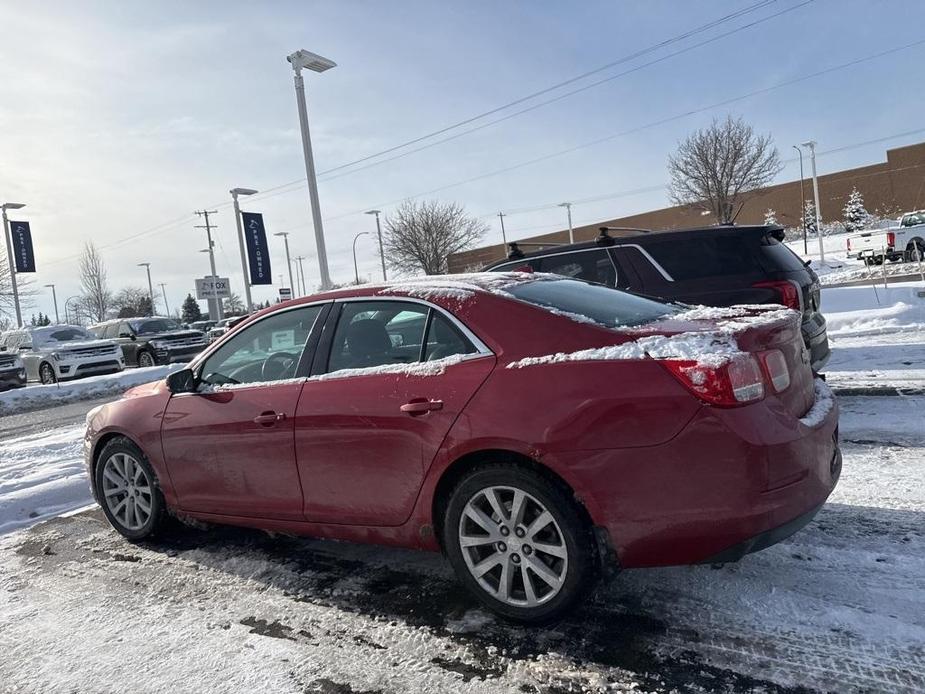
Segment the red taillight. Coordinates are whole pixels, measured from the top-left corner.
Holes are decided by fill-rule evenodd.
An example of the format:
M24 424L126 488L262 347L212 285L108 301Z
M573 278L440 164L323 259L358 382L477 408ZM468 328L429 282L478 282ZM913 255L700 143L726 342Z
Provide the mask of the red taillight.
M518 272L533 273L534 271L533 267L529 264L525 264L525 265L515 268L511 271Z
M761 400L764 396L764 379L756 358L749 354L743 354L717 366L712 366L692 360L659 360L682 384L698 397L708 403L722 407L735 407Z
M893 232L887 232L887 243L890 248L895 247L895 233Z
M768 288L778 292L781 304L787 307L798 311L802 311L802 299L800 287L797 283L791 281L783 280L781 281L766 281L753 284L752 286L756 288Z
M776 393L780 393L786 390L790 384L790 375L787 363L783 353L779 350L769 350L771 351L762 352L759 357L763 365L769 381L772 387Z

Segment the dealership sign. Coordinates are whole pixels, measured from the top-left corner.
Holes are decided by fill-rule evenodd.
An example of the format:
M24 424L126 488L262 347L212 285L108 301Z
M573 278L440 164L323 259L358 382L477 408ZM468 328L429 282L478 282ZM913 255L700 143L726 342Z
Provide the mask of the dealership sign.
M17 273L36 273L36 268L31 235L31 231L29 222L25 222L9 221L10 226L16 270Z
M229 279L220 277L206 277L195 279L197 299L202 300L227 298L231 295Z
M249 263L250 279L250 285L262 285L273 284L267 240L262 214L258 213L241 212L244 227L245 239Z
M279 287L279 300L284 301L288 300L292 298L292 289L285 287Z

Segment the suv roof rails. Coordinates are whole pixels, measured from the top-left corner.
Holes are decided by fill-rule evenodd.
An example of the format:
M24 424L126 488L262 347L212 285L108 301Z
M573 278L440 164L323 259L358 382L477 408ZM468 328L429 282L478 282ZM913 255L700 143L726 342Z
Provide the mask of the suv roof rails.
M609 235L608 231L631 231L648 234L652 231L649 229L626 227L602 226L599 228L600 234L595 239L595 244L599 246L611 246L616 243L614 238Z

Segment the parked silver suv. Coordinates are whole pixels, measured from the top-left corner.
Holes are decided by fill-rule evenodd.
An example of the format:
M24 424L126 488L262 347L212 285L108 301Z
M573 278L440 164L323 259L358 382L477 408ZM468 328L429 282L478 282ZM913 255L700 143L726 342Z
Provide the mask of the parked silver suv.
M3 334L2 342L6 352L19 355L24 363L28 378L47 384L88 375L119 372L125 368L121 348L114 341L97 339L84 328L70 325L52 325L40 327L30 327L9 331Z

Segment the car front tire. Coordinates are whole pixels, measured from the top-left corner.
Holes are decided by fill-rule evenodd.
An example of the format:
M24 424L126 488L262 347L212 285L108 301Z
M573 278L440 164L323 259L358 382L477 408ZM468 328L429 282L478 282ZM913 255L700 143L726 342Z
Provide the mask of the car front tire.
M47 362L42 362L39 369L39 378L42 384L49 385L57 382L57 377L54 368Z
M151 367L156 365L156 361L153 356L149 351L143 351L139 353L137 360L139 367Z
M585 595L594 582L596 552L591 529L580 513L577 502L560 486L531 470L516 464L490 464L473 470L463 477L450 494L443 521L443 547L460 581L483 604L506 618L523 623L544 623L564 617Z
M141 449L124 436L108 441L99 454L94 472L94 480L97 499L110 523L118 532L131 541L138 541L155 535L164 527L166 516L166 505L154 471Z

